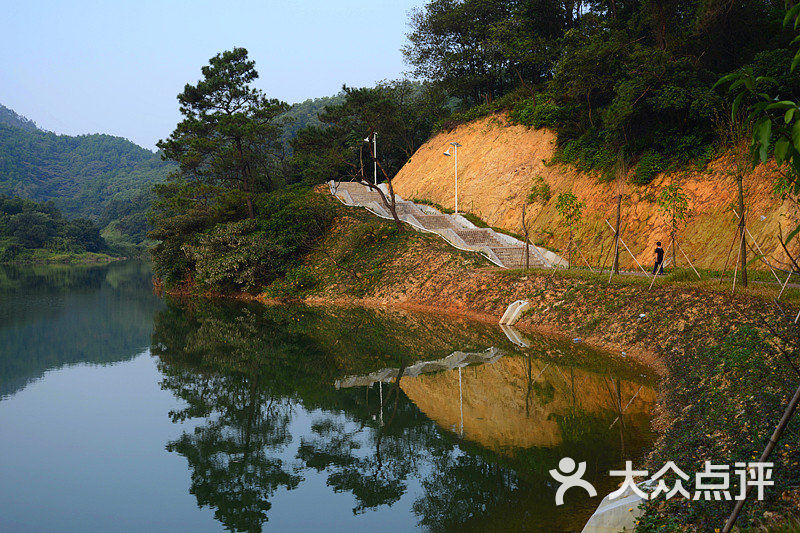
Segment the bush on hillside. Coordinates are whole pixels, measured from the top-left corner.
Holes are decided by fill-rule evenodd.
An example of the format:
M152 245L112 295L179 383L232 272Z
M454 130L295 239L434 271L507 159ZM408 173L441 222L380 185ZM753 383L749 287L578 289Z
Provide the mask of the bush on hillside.
M23 259L34 250L45 250L52 252L75 254L106 251L108 246L101 236L99 228L92 222L86 219L65 219L52 202L38 203L34 201L0 195L0 261Z
M182 250L193 264L196 281L205 288L222 291L257 291L283 275L299 262L302 257L311 250L327 229L333 217L332 205L306 188L288 188L258 197L256 218L216 224L211 230L200 234L194 240L183 245Z
M631 179L632 183L639 185L645 185L650 183L658 173L664 172L667 168L667 161L665 157L659 153L655 152L648 152L642 156L637 165L634 173Z
M544 100L542 95L538 97L527 99L519 103L510 113L510 117L514 122L538 129L543 127L554 128L563 122L565 116L570 110L561 106L550 100Z

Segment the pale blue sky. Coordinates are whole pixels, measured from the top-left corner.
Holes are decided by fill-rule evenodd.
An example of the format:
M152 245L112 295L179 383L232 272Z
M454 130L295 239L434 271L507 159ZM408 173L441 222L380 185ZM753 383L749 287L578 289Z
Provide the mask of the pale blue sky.
M208 2L203 0L125 1L90 1L0 0L0 103L37 122L40 127L60 133L75 134L100 132L126 137L143 146L153 148L157 140L168 135L179 118L176 97L186 83L198 81L201 67L217 52L237 46L247 47L261 77L256 84L270 96L294 103L313 97L335 94L343 83L354 86L370 85L379 80L397 78L406 70L400 50L408 30L408 12L426 0L309 0Z

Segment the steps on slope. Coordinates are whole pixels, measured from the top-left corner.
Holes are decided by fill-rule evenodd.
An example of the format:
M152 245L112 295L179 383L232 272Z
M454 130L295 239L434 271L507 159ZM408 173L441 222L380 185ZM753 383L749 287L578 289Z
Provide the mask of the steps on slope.
M415 218L427 229L433 230L438 229L450 229L457 230L462 228L455 223L451 218L444 214L438 215L430 215L425 214L421 215L417 215Z
M501 247L493 247L492 249L501 261L509 268L525 268L525 250L524 246L503 246ZM548 265L542 259L533 249L531 245L529 252L529 268L546 268Z
M409 223L416 228L438 234L456 248L481 252L497 265L506 268L525 268L525 245L518 240L488 228L478 228L461 216L444 214L429 205L421 206L405 200L396 195L396 211L399 218ZM381 217L391 218L389 210L385 205L380 193L357 182L329 182L331 192L345 204L365 207ZM550 268L554 264L566 266L564 260L552 252L531 245L529 253L529 266L535 268ZM382 190L387 193L382 183Z

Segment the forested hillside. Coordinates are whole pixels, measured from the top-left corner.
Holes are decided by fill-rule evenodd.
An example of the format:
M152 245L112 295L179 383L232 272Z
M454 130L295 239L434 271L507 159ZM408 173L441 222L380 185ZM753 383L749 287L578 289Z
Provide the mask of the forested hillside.
M621 167L635 167L634 183L647 184L657 172L690 164L704 165L718 150L747 135L745 116L731 115L729 95L713 86L726 72L748 71L757 79L757 91L788 100L800 96L800 74L788 70L796 47L790 44L796 32L782 26L786 4L781 1L748 0L737 2L683 0L673 1L621 1L557 2L552 0L493 2L478 0L433 0L412 15L409 44L403 51L415 74L436 84L461 100L462 114L451 117L441 125L447 127L501 109L513 110L512 117L524 125L552 128L557 132L558 159L601 172L601 176L610 180Z
M146 235L145 213L151 201L151 189L153 184L164 181L173 165L160 159L159 155L122 138L99 134L74 136L60 135L38 129L32 122L6 108L0 106L0 193L38 201L52 201L68 217L83 217L95 221L103 228L114 222L116 238L138 244Z
M371 180L374 171L379 181L391 180L433 134L449 132L448 142L458 140L456 127L483 117L508 117L511 125L551 131L556 147L536 163L565 172L578 171L594 182L612 181L639 194L663 171L708 171L710 162L732 151L742 156L755 119L748 110L760 97L776 103L759 115L760 144L770 145L770 131L783 136L800 112L789 99L800 98L800 72L791 69L796 31L784 25L785 8L782 2L748 0L738 3L686 0L665 2L513 0L504 2L480 0L431 0L411 15L408 43L402 50L416 80L383 81L372 87L344 87L331 103L314 101L291 108L248 85L258 76L244 48L225 52L211 59L197 90L178 95L185 117L168 141L159 146L181 166L175 180L159 189L153 218L160 244L156 251L157 272L169 283L188 277L203 281L196 271L206 260L235 255L237 263L229 266L228 287L244 285L232 278L276 255L267 247L263 224L287 197L281 189L298 185L313 186L328 180ZM273 122L296 113L303 115L287 152L282 127ZM233 93L246 107L235 112L208 113ZM747 76L730 85L735 89L745 83L750 92L739 96L716 83L731 76ZM773 173L766 180L784 191L798 176ZM474 145L463 144L461 165L479 164ZM778 166L794 155L784 137L775 152ZM542 178L530 170L520 189L531 190ZM486 177L484 195L493 193L490 168L474 169ZM736 163L737 180L753 170L747 161ZM531 155L535 147L521 144L512 148ZM248 77L226 72L233 68L240 68ZM762 163L770 150L760 149ZM794 143L800 151L799 133Z
M99 227L91 221L83 218L65 219L52 202L40 203L19 198L11 198L0 194L0 262L17 261L44 261L73 259L77 256L96 257L92 255L111 251L105 241L101 236Z
M35 123L31 120L18 114L12 110L0 105L0 124L7 125L29 131L35 131L38 129Z
M332 96L309 99L292 105L288 110L277 118L283 122L283 132L282 139L286 147L289 154L291 154L291 150L290 141L296 136L298 131L302 130L308 127L320 127L322 123L319 118L319 114L324 112L326 106L333 106L341 104L344 100L344 95L342 93Z

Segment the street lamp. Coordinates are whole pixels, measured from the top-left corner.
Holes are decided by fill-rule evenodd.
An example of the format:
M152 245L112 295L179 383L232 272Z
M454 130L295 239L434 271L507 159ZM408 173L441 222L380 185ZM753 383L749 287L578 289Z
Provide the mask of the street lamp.
M444 153L445 156L449 156L454 155L455 186L455 214L458 214L458 182L457 175L458 177L457 149L462 145L457 142L450 142L449 144L455 148L454 154L450 154L450 147Z
M373 155L374 177L374 184L377 185L377 157L376 153L377 133L378 132L374 131L372 137ZM370 142L370 138L368 137L363 140L368 143Z

